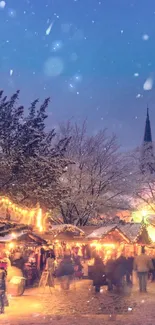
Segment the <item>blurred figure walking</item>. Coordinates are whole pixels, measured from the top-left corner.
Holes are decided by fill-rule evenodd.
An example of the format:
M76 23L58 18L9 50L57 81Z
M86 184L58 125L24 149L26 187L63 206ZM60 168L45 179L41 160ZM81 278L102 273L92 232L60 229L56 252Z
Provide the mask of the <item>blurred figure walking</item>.
M0 270L0 314L4 313L5 299L6 287L6 283L5 281L6 277L6 273L4 269L2 267Z
M72 278L74 274L74 269L72 261L71 256L66 254L65 253L64 257L60 264L56 273L56 275L61 281L61 288L64 290L68 290L70 289L70 285Z
M102 260L99 256L96 256L94 260L94 264L92 268L92 275L93 285L95 288L95 292L98 293L100 292L101 285L102 286L106 284L106 282L105 267Z
M142 247L140 255L135 257L134 262L134 270L137 271L138 276L139 280L139 288L140 292L147 292L147 285L148 273L149 271L154 269L152 261L149 256L148 257L145 253L145 249L146 248Z

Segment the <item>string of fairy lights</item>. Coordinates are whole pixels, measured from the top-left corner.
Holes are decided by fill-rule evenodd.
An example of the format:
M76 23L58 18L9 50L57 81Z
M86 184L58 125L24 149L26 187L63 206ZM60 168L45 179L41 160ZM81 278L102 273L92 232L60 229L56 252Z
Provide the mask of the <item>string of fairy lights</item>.
M39 205L36 207L32 209L27 209L23 208L12 202L9 198L5 197L0 197L0 207L11 214L15 214L17 218L18 216L25 221L24 222L24 223L29 224L34 224L40 232L41 231L43 230L43 215L42 210Z

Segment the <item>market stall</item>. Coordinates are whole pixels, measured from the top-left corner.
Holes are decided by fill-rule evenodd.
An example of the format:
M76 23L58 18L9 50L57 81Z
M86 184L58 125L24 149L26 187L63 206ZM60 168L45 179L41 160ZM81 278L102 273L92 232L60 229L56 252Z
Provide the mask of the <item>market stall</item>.
M47 233L43 234L43 238L47 240L48 241L49 249L53 249L55 253L56 257L56 265L59 265L65 253L66 254L70 254L72 257L76 272L77 277L81 277L82 276L81 269L83 269L83 272L84 276L88 276L88 269L87 271L88 266L86 261L90 260L90 248L88 240L86 239L85 232L79 228L73 225L69 225L63 224L65 225L56 225L52 226L52 229Z
M20 225L13 224L12 228L10 223L9 226L6 224L4 229L0 232L0 266L7 270L8 289L15 295L22 295L24 286L33 285L36 280L39 280L40 265L42 258L43 253L41 248L46 245L46 241L32 231L28 226Z
M54 225L48 233L44 233L42 236L55 251L56 256L61 258L64 254L66 250L72 252L72 249L76 246L80 248L81 248L85 241L85 233L79 228L73 225L61 224L63 225Z
M133 255L133 256L140 253L141 246L145 246L148 247L152 242L151 238L149 234L148 227L143 223L122 223L121 223L104 226L97 229L87 236L87 239L92 241L91 246L95 247L99 254L104 256L105 261L110 256L114 258L122 254L127 257Z
M96 252L104 261L105 263L108 259L112 258L114 259L121 255L122 251L124 251L125 244L129 244L130 242L128 238L122 231L122 230L117 227L117 225L107 225L109 226L104 226L94 231L89 235L87 237L90 243L90 247L93 249L94 253Z

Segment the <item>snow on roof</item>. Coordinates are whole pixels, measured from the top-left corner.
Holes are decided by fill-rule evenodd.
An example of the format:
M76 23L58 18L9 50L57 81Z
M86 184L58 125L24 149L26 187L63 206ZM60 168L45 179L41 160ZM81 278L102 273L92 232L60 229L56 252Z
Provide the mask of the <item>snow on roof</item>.
M131 223L127 223L129 224L119 225L117 226L129 240L133 242L133 240L134 242L136 238L140 232L142 226L141 224Z
M129 223L127 224L113 224L105 226L103 226L95 230L90 234L86 237L89 239L101 239L105 236L110 232L116 229L120 230L124 235L126 237L131 241L135 241L136 238L140 232L142 226L141 224Z
M91 233L91 234L87 236L88 239L92 239L94 238L101 239L106 235L113 230L114 230L118 227L117 226L116 224L114 224L110 225L101 227L98 229L97 229Z
M25 230L29 230L32 228L28 225L20 224L12 222L8 221L10 222L2 222L0 219L0 238L1 236L3 237L12 233L12 232L17 233Z
M46 240L36 234L32 232L31 233L27 232L22 232L18 233L12 233L8 234L5 236L1 238L0 236L0 242L5 243L7 243L13 241L19 241L23 242L24 240L27 244L30 243L34 243L40 245L47 244Z
M16 238L20 237L23 233L24 232L20 232L15 234L13 233L9 233L2 237L0 237L0 243L1 241L4 242L8 242L15 239Z
M73 225L69 224L62 224L60 225L52 225L51 229L50 231L57 234L64 232L72 232L76 235L78 236L79 235L83 236L85 235L84 231L83 231L79 228Z

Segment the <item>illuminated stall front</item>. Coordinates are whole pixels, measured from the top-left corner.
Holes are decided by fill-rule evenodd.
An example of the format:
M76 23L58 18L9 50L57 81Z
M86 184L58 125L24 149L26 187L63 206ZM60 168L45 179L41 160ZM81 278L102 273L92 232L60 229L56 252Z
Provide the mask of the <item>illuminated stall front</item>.
M47 244L45 240L32 231L32 228L26 225L12 223L10 222L6 222L2 220L0 223L0 266L7 270L8 275L7 278L8 280L9 278L13 286L14 284L12 278L23 277L22 273L26 279L26 284L30 286L34 280L35 282L37 275L40 270L41 249Z
M95 252L96 253L104 260L105 263L106 261L112 258L114 259L121 255L124 250L126 244L129 244L130 242L127 236L119 229L118 229L117 225L107 225L109 226L104 226L94 231L89 235L88 234L87 238L90 243L90 246L92 250L92 254L93 256Z
M106 261L110 258L116 258L122 254L126 256L126 257L133 256L140 253L141 249L141 246L145 246L148 251L150 255L155 253L151 249L151 245L153 245L150 234L149 235L148 227L143 223L120 223L116 225L111 225L102 227L96 230L86 238L91 241L90 246L94 248L102 258Z
M73 225L65 224L63 224L59 225L52 225L50 231L46 232L42 235L44 239L48 242L49 246L50 247L54 249L56 256L61 258L64 255L65 251L70 251L71 254L74 249L78 249L79 254L82 255L82 247L86 244L85 233L79 228Z

